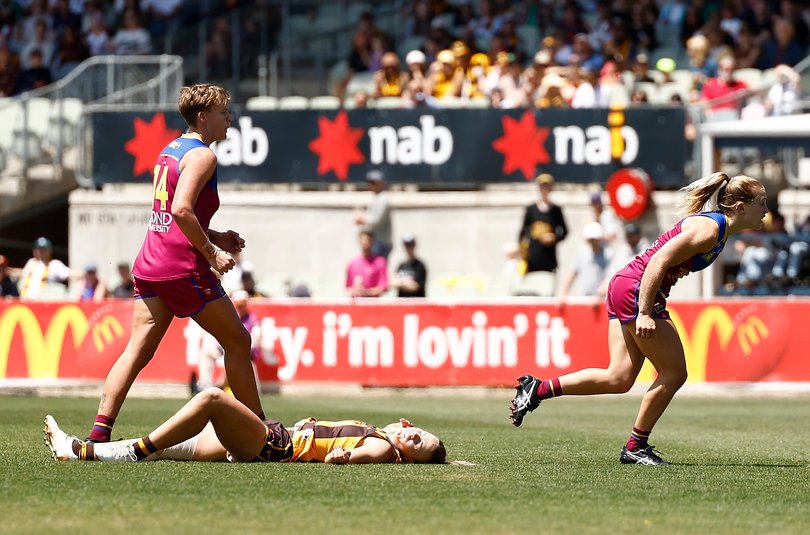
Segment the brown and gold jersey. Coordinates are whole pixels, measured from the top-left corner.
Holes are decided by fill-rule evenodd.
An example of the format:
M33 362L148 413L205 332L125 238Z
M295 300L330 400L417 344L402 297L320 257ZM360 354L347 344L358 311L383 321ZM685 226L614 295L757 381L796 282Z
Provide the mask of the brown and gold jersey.
M297 423L293 432L293 455L290 461L309 462L324 462L327 455L337 447L341 447L347 451L359 446L368 437L380 438L387 441L392 447L392 462L398 463L402 462L401 454L387 436L383 430L360 421L347 420L341 421L319 421L314 418L310 418Z

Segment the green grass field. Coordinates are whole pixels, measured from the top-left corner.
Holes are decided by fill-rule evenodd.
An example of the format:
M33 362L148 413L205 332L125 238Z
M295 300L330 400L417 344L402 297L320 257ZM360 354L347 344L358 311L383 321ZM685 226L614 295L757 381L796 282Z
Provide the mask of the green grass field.
M564 398L543 404L518 430L510 426L506 416L511 390L482 395L425 396L415 392L370 392L366 395L323 397L292 395L264 397L266 412L288 424L309 415L324 419L358 418L380 426L405 416L443 438L450 458L471 461L477 466L427 466L405 465L341 466L314 464L226 464L163 462L135 464L56 463L42 441L42 419L50 411L66 431L85 436L98 400L87 398L0 397L0 533L142 532L165 533L477 533L810 533L810 398L676 398L651 438L664 457L679 464L668 467L623 466L617 457L633 421L640 397ZM170 414L185 401L129 399L117 422L115 436L141 436Z

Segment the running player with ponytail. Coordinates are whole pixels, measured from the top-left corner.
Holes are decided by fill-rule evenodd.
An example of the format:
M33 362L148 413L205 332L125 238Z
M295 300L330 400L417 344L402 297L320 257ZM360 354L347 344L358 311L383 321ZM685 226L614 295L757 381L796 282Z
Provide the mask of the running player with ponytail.
M620 461L625 464L663 465L671 463L662 459L648 443L649 434L677 391L687 379L687 369L682 342L666 308L666 300L672 287L681 277L706 268L715 261L730 236L747 229L759 229L767 212L765 188L758 180L745 176L728 177L725 173L716 173L700 179L683 188L685 193L679 212L684 217L614 276L608 287L606 306L610 321L608 334L610 360L607 369L589 368L551 379L541 380L529 375L520 376L510 411L513 425L520 426L526 414L536 409L542 400L563 395L584 395L625 393L633 386L646 357L657 370L658 376L644 396L629 439L622 449Z

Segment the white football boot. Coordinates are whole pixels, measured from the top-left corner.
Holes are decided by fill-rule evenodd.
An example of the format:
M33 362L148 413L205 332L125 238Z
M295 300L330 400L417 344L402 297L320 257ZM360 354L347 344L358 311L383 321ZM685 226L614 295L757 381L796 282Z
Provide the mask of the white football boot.
M79 439L75 436L71 436L62 431L55 420L51 415L47 415L44 421L44 441L52 453L54 459L61 461L74 461L80 459L73 451L73 441Z

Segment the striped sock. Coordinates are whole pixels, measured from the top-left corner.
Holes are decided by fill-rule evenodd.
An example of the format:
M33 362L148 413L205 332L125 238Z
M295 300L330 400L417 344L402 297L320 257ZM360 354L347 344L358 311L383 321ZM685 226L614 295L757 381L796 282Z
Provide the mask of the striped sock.
M646 448L648 445L648 441L651 431L645 431L634 426L626 446L629 451L637 451Z
M94 442L109 442L110 440L111 434L115 419L101 414L97 414L94 425L87 439Z
M560 396L563 394L559 378L540 381L537 388L537 394L540 401L550 398Z
M74 454L78 456L79 460L84 461L96 461L95 452L95 447L94 443L90 442L82 442L78 440L74 440L71 446Z
M158 451L158 448L154 446L151 440L148 436L144 436L144 437L132 444L133 449L136 456L139 461Z

